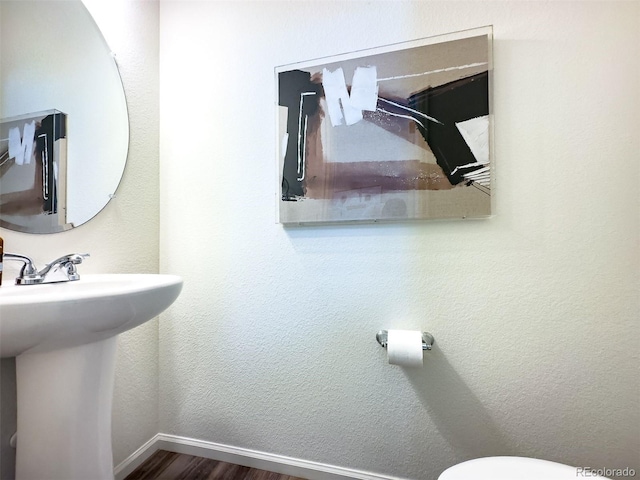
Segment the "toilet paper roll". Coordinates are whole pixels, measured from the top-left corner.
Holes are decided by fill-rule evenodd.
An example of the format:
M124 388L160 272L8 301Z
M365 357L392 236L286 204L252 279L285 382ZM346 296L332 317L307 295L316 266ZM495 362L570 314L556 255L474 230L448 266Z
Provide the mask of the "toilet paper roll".
M387 347L388 358L389 364L407 367L419 367L423 365L422 332L418 331L400 330L388 330Z

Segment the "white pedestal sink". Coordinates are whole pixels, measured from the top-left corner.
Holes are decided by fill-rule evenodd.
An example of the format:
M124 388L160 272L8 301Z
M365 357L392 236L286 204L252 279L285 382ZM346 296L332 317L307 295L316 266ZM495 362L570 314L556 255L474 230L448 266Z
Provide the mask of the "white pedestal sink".
M0 357L16 357L18 408L17 431L16 480L113 480L111 437L111 412L117 335L155 317L174 302L182 289L182 278L170 275L135 274L109 275L83 275L79 281L31 286L1 286L0 291Z

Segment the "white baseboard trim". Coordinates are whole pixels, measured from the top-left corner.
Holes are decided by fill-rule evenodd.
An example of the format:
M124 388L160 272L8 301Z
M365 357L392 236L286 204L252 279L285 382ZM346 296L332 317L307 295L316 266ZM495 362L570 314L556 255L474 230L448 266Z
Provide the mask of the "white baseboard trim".
M308 479L317 480L404 480L397 477L385 476L369 472L341 467L237 447L211 442L184 437L159 433L147 442L114 469L115 480L122 480L158 450L163 450L202 457L211 459Z
M124 480L125 477L131 473L159 449L156 445L158 434L156 434L122 462L114 468L114 480Z

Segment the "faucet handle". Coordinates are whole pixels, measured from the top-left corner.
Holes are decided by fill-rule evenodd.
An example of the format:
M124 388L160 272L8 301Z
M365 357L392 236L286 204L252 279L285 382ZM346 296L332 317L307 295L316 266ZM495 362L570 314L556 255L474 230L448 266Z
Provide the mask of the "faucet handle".
M72 253L62 256L46 265L52 267L61 264L65 264L69 263L74 264L81 264L84 258L91 255L88 253L80 254L76 253Z
M69 254L65 256L60 259L58 259L57 263L67 264L69 263L75 265L82 263L83 259L90 256L90 254L88 253L81 254L75 253L71 254ZM57 262L52 262L55 263Z
M48 283L54 281L71 281L78 280L81 278L77 272L76 265L82 263L84 258L91 256L87 253L82 254L72 253L63 256L47 264L39 273L43 280L43 283ZM50 272L55 276L53 272L57 271L60 271L65 273L67 278L53 280L47 277Z
M84 254L70 254L66 257L68 257L68 261L62 263L65 268L66 266L67 275L69 280L73 281L74 280L79 280L80 277L77 271L76 265L82 263L83 259L90 256L89 252Z
M23 264L20 273L15 282L18 285L32 285L41 283L42 279L33 261L30 257L20 254L8 253L4 253L4 260L12 260L21 261Z

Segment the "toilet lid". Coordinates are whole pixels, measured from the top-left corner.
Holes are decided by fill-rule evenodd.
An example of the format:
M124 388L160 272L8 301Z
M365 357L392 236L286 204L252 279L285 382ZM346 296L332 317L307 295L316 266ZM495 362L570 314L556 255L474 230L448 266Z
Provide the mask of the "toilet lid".
M545 460L522 457L506 456L502 457L488 457L471 460L450 467L439 476L438 480L574 480L580 476L580 472L586 473L587 469L583 469ZM606 477L596 476L591 469L590 478L604 479Z

